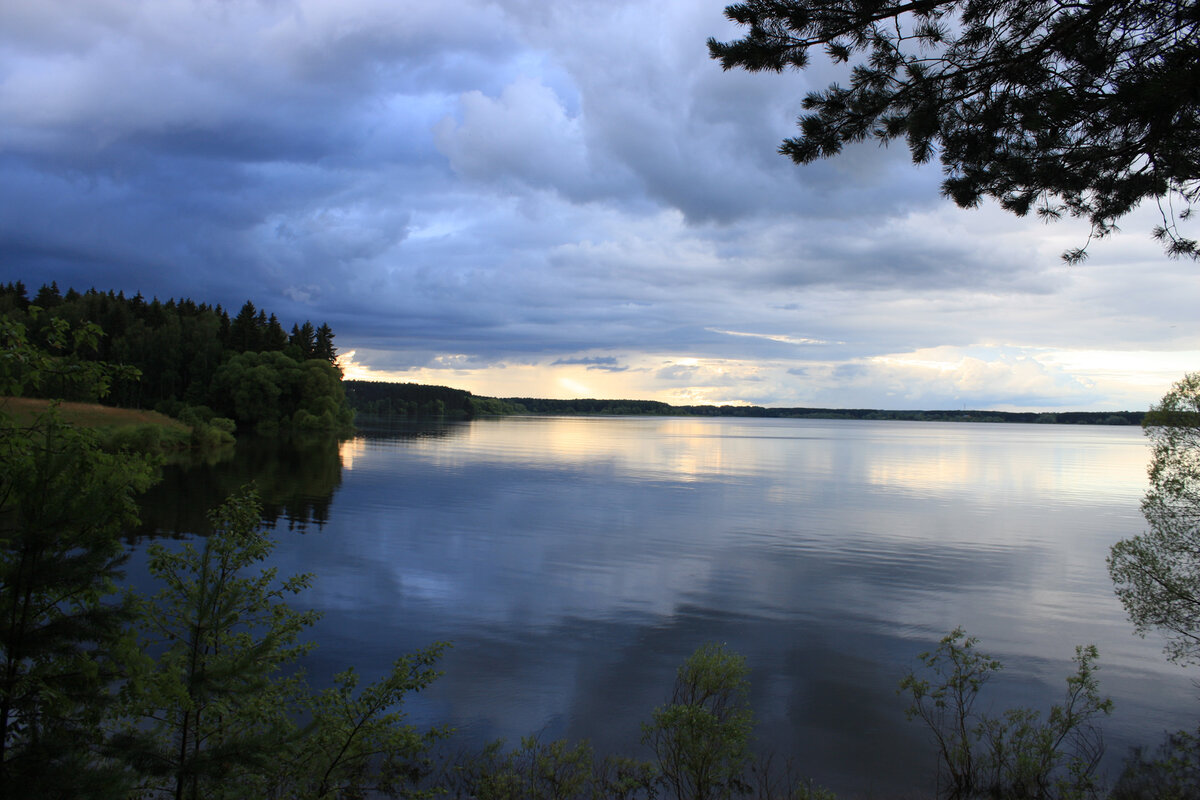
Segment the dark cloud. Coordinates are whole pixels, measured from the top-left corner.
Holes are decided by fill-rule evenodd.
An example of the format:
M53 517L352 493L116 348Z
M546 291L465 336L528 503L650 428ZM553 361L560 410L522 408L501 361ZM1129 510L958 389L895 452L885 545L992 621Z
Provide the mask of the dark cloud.
M834 160L798 169L776 153L780 139L793 134L802 96L837 76L826 64L804 74L725 73L706 56L704 40L737 35L718 5L456 0L441 4L387 0L132 4L108 0L11 0L0 12L0 279L198 298L236 308L248 298L288 319L321 319L335 326L341 346L369 352L380 370L536 362L631 374L636 354L770 362L814 376L808 364L983 342L1033 346L1200 349L1191 320L1198 299L1187 272L1164 267L1152 242L1096 251L1085 271L1063 272L1056 255L1087 235L1077 227L1046 228L987 209L962 213L939 200L937 168L913 169L904 149L858 144ZM720 379L669 367L662 380L718 383ZM802 391L782 386L754 395L785 398ZM788 338L830 342L818 350L788 344ZM757 333L774 339L722 335L709 329ZM615 353L613 363L587 362L594 352Z

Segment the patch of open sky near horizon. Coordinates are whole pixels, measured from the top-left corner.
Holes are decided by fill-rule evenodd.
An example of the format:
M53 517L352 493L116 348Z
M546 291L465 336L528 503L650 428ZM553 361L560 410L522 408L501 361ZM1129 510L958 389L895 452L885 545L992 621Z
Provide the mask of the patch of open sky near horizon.
M706 56L705 39L737 36L717 1L609 2L322 0L132 3L121 0L9 0L0 6L0 279L217 302L235 312L248 298L289 324L309 319L333 326L349 377L438 383L492 396L623 397L673 402L897 408L1140 409L1157 400L1183 373L1200 369L1200 266L1167 258L1149 235L1159 210L1143 208L1122 222L1123 233L1092 244L1086 264L1064 267L1058 254L1087 240L1086 226L1015 218L990 205L964 212L940 197L938 166L911 166L905 146L853 145L840 157L799 169L775 152L792 132L803 95L837 75L818 59L807 73L726 73Z

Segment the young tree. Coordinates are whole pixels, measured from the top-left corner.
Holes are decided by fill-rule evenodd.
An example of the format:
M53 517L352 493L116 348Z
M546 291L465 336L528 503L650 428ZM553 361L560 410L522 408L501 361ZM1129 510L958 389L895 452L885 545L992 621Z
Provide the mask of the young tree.
M706 643L696 650L679 669L670 703L655 710L652 722L643 725L643 742L651 747L656 755L662 780L674 797L692 800L711 800L730 797L747 789L745 774L750 762L749 746L753 725L753 715L748 702L748 671L744 657L730 652L720 645Z
M936 650L919 655L922 672L910 672L900 683L900 692L911 695L907 718L921 720L930 731L939 756L938 794L951 800L1006 797L1040 800L1093 797L1099 792L1095 773L1103 752L1103 740L1094 718L1111 711L1111 700L1099 696L1095 646L1076 647L1076 672L1068 677L1065 703L1053 706L1043 722L1040 713L1028 708L1008 709L999 717L978 713L975 708L981 689L1002 666L999 661L977 650L978 640L958 628L941 639Z
M1141 504L1149 531L1113 545L1107 563L1119 597L1140 636L1157 629L1166 635L1166 653L1171 660L1186 664L1200 662L1200 373L1191 373L1178 382L1147 415L1144 422L1145 433L1153 445L1149 473L1150 487Z
M297 732L288 712L294 687L282 670L308 648L297 642L300 633L317 618L314 612L294 612L284 600L310 585L311 575L301 575L277 582L275 569L251 570L268 557L274 543L259 527L261 513L253 492L232 497L209 516L213 530L198 549L190 543L176 549L158 543L150 546L149 571L163 588L150 599L137 599L143 651L159 655L135 674L127 690L127 712L136 724L127 731L133 763L147 777L150 796L197 799L202 797L263 796L262 778Z
M428 686L438 675L433 666L446 645L438 644L399 659L380 681L362 688L353 669L338 675L332 688L314 692L293 665L311 646L299 642L300 634L318 618L316 612L295 610L286 602L311 584L309 574L278 581L276 570L262 567L275 543L260 526L261 510L253 491L234 496L210 515L213 530L200 547L151 545L149 569L163 587L153 598L137 600L143 652L157 655L145 659L126 687L124 744L130 763L143 778L142 796L180 799L289 797L294 798L356 797L408 788L423 772L428 747L443 731L420 731L406 723L402 708L405 696Z
M359 679L353 668L336 675L334 686L320 692L307 692L300 703L311 721L293 755L293 765L288 771L291 794L302 797L353 797L404 792L409 797L427 795L414 789L429 770L427 753L432 743L450 733L444 728L421 731L406 722L402 704L408 694L426 689L440 674L434 666L448 645L439 643L395 660L390 673L376 683L358 690Z
M1152 752L1137 747L1126 760L1124 768L1107 800L1192 800L1200 787L1200 732L1180 731L1166 735L1162 744Z
M586 741L573 744L563 738L546 744L533 735L522 739L518 747L505 752L503 739L488 743L479 754L465 757L454 765L450 779L452 796L466 796L482 800L574 800L578 798L613 797L599 787L594 751Z
M961 207L974 207L985 197L996 198L1004 209L1021 216L1033 209L1046 220L1068 215L1089 219L1093 237L1108 236L1119 219L1145 200L1158 200L1164 223L1153 231L1171 256L1199 257L1196 240L1180 235L1177 224L1200 194L1200 15L1194 0L749 0L726 7L726 16L749 29L742 38L728 43L709 39L709 53L727 69L738 67L753 71L808 67L811 50L823 51L833 62L853 64L849 82L806 95L799 136L785 140L779 151L801 164L839 153L844 144L872 137L882 142L904 137L917 164L938 157L946 175L941 190ZM1069 263L1083 259L1086 251L1078 248L1063 255ZM1173 197L1183 201L1182 210L1169 205Z

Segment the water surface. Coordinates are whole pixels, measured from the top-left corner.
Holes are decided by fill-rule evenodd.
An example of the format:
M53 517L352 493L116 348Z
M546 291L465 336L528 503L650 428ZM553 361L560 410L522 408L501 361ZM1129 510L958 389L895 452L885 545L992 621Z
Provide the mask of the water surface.
M639 725L667 697L676 666L703 641L721 641L748 657L760 743L831 789L860 794L930 788L934 761L923 731L905 720L896 681L943 634L961 624L1007 667L989 688L996 709L1018 703L1044 708L1061 697L1075 644L1095 643L1101 651L1101 687L1117 704L1105 727L1112 771L1130 744L1155 744L1163 730L1195 725L1197 709L1189 673L1164 661L1159 643L1135 638L1114 595L1103 563L1111 543L1144 529L1137 505L1146 486L1147 447L1139 429L1084 426L743 419L537 417L488 420L369 433L336 446L245 444L235 463L176 470L148 503L149 525L162 530L194 530L199 511L248 478L257 478L282 535L275 560L284 572L315 571L318 580L304 601L325 614L312 634L321 644L309 667L319 678L353 664L367 675L379 674L397 654L443 638L455 644L444 660L445 675L411 709L419 720L454 724L466 742L530 734L590 739L599 750L638 754Z

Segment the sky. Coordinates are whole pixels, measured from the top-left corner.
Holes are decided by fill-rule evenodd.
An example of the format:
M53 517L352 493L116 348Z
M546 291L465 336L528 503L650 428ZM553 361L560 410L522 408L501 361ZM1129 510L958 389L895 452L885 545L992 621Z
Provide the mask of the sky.
M330 323L347 377L450 385L488 396L637 398L670 402L871 408L1143 409L1200 364L1200 264L1168 259L1149 234L1160 213L1152 204L1121 221L1122 233L1091 244L1085 264L1066 267L1059 255L1087 241L1086 224L1015 218L990 204L966 211L941 198L939 165L913 166L902 143L853 145L837 158L798 168L776 150L794 131L803 96L840 76L818 57L804 73L725 72L707 56L706 39L738 36L718 0L554 0L0 0L0 280L220 303L234 313L247 299L285 322Z

